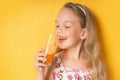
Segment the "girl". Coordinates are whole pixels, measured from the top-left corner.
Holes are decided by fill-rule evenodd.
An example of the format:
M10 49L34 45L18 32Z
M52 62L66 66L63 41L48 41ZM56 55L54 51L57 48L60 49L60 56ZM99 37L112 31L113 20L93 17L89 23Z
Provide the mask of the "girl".
M44 54L45 49L40 49L38 53L35 57L34 64L37 71L37 80L106 80L106 75L105 68L101 60L100 61L99 52L100 54L99 46L97 38L96 27L94 19L92 14L89 9L85 6L80 4L76 4L71 2L67 2L59 12L58 14L55 22L56 22L55 34L56 38L56 44L58 45L58 49L52 62L50 66L46 61L46 56L48 56Z

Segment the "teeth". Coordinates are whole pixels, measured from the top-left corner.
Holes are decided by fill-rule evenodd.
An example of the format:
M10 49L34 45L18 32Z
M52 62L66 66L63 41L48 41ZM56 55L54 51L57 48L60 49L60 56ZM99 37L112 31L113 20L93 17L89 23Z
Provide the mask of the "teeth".
M64 38L59 38L62 39Z
M66 37L58 37L58 38L59 41L63 41L67 39Z
M59 38L59 40L66 40L66 38Z

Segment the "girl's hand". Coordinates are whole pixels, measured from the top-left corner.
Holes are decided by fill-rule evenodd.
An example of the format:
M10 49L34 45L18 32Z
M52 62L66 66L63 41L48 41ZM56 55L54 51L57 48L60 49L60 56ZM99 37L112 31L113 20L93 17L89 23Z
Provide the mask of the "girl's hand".
M41 74L42 77L45 76L47 70L49 65L48 65L46 61L47 61L46 55L47 56L44 52L45 52L45 49L43 48L41 48L38 52L34 59L34 65L36 69L37 73L38 75L39 73L39 77Z

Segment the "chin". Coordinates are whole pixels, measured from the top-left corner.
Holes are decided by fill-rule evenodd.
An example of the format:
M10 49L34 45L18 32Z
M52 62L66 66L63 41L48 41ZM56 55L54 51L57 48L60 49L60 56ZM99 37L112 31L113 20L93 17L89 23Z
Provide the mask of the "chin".
M65 46L62 45L57 46L61 49L68 49L68 47L64 45Z
M59 46L60 49L66 49L68 48L64 47Z

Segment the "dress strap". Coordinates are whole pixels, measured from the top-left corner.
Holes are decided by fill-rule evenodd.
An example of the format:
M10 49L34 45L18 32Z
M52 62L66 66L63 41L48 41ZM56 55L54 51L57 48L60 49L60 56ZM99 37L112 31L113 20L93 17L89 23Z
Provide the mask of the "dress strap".
M56 67L60 67L62 62L60 58L58 52L55 56Z
M56 63L61 63L61 60L58 53L57 55L56 53L55 57Z

